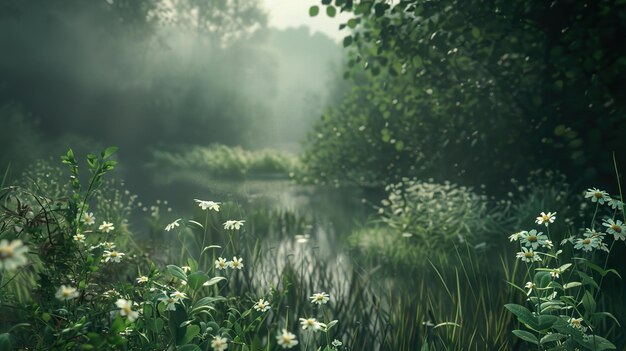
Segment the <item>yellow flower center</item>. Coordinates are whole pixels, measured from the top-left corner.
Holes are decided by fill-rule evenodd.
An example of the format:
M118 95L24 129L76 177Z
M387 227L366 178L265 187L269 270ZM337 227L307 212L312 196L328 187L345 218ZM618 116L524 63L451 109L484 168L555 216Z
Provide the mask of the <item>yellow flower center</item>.
M547 215L542 215L542 216L543 221L547 221L551 218Z
M611 229L618 233L621 233L622 229L621 227L616 224L613 224L611 227Z
M586 245L590 244L591 240L588 238L585 239L581 242Z
M116 251L112 251L110 254L110 257L118 257L118 253Z
M597 199L599 199L603 198L603 194L599 192L595 192L594 195Z
M131 314L132 312L132 310L130 306L124 306L122 309L125 313L127 315Z
M9 247L0 247L0 259L3 260L10 258L14 256L13 249Z
M538 240L537 236L531 235L533 236L529 236L527 240L530 242L536 242Z
M532 258L534 255L534 253L530 251L524 253L525 258Z
M291 343L291 337L288 335L283 335L282 337L283 343L287 344Z

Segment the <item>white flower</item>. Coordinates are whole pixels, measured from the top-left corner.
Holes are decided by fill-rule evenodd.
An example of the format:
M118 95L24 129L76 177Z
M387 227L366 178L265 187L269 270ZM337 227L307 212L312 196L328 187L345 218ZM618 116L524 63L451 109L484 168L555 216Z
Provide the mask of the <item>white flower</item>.
M260 300L256 302L253 307L256 310L262 312L264 312L270 309L270 307L269 302L264 300L265 299L258 299Z
M219 336L216 336L211 342L211 347L212 347L214 351L223 351L227 349L228 347L227 339Z
M587 328L582 325L583 319L584 318L570 318L568 321L571 326L575 328L581 330L579 331L585 332Z
M77 233L77 234L73 236L73 239L78 242L81 243L83 243L84 242L86 238L84 234L80 233Z
M215 261L215 267L216 269L225 270L228 266L228 264L225 258L220 257L216 260Z
M299 343L298 342L295 335L289 332L285 329L282 329L282 334L277 335L276 340L277 338L277 343L284 348L291 348L297 345Z
M332 344L333 347L338 347L343 345L344 344L340 341L336 339L334 340L333 340L331 344Z
M185 274L186 272L186 274L189 273L191 271L191 267L189 266L183 266L181 267Z
M165 231L169 231L179 226L181 224L177 223L183 218L179 218L169 224L165 227Z
M546 214L545 212L541 212L540 216L537 217L535 222L540 225L544 223L546 227L550 224L554 222L556 218L556 211L555 213L549 212Z
M532 248L528 249L526 247L522 247L522 251L517 253L516 257L521 259L522 261L529 262L540 261L542 260L536 252L534 252Z
M116 248L116 244L113 242L105 242L101 244L108 250L112 250Z
M592 251L593 249L598 248L601 243L601 241L596 237L587 237L585 238L578 238L574 247L574 248L579 250L581 249L584 251Z
M604 204L604 203L607 199L608 201L609 195L607 192L594 188L590 188L589 190L588 188L585 194L585 198L591 198L591 202L596 202L600 204Z
M173 292L175 293L170 294L171 297L179 299L187 299L187 295L184 293L177 291Z
M100 225L98 229L106 233L108 233L114 230L115 228L113 224L114 223L103 221L101 225Z
M241 258L237 259L237 258L238 257L234 256L232 261L228 261L227 264L230 268L234 269L238 269L241 270L244 266L242 262L244 260Z
M147 276L143 276L136 278L136 282L139 284L146 283L150 280L149 279Z
M320 292L322 293L317 293L313 294L310 298L311 299L311 303L315 303L319 305L324 304L326 304L329 300L329 294L328 294L324 292Z
M622 201L611 198L609 198L608 203L608 204L612 209L622 211L624 203Z
M304 318L300 318L300 323L303 330L312 329L310 330L316 331L320 330L321 326L319 322L314 318L310 318L306 319Z
M168 311L175 311L176 309L176 303L178 303L179 299L175 297L171 296L169 297L160 297L162 298L158 299L166 304L166 306L165 310Z
M224 229L231 230L238 230L242 227L245 220L227 220L227 221L223 223L224 227Z
M529 281L525 284L525 288L528 289L527 296L531 296L529 295L531 294L533 289L535 286L535 284Z
M516 241L523 237L527 234L527 231L519 231L521 232L517 232L509 236L509 239L512 243L512 241Z
M81 219L83 223L89 226L95 224L95 217L92 212L88 212L90 213L85 213Z
M55 295L56 298L60 300L64 300L65 301L77 298L79 294L76 288L63 285L61 285L61 286L57 291Z
M614 221L611 219L606 219L602 225L606 227L607 227L607 233L614 235L616 241L617 240L626 240L626 226L620 220Z
M103 261L106 262L110 262L108 261L119 263L125 254L114 250L108 251L110 250L105 250L103 254Z
M532 247L535 251L539 246L546 247L546 242L548 241L548 237L541 232L538 232L534 229L524 233L521 238L519 243L527 247ZM551 242L548 244L552 244Z
M221 202L207 201L195 199L193 200L198 203L199 207L203 210L208 210L206 209L213 210L219 213Z
M21 240L14 240L9 243L6 239L0 240L0 269L11 270L15 269L21 266L23 266L27 263L27 259L25 255L29 250L28 247L24 246Z
M123 299L118 299L116 302L116 306L120 309L120 313L122 316L126 316L127 318L130 322L134 322L138 317L139 313L137 311L133 311L132 308L133 304L132 301L127 300Z

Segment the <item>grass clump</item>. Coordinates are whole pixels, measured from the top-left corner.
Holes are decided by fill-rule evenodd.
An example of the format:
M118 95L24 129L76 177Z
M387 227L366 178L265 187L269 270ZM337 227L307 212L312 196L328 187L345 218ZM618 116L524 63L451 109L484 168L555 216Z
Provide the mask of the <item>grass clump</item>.
M176 169L175 174L181 175L191 172L196 172L212 178L235 178L239 179L272 177L287 178L299 168L299 162L296 156L289 153L271 149L266 149L253 151L245 150L240 147L231 147L219 144L215 144L208 146L195 146L181 147L172 151L154 150L151 166L160 169Z

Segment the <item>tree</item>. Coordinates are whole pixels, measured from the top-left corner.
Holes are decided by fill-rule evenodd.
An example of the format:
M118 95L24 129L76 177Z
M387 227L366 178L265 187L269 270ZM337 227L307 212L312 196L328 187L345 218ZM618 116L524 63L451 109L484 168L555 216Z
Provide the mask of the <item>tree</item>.
M346 172L358 173L370 182L379 183L404 176L437 177L473 185L492 184L503 190L511 177L524 177L529 170L539 168L558 169L576 180L611 182L614 178L611 151L621 152L624 146L626 90L621 82L626 75L626 48L620 43L626 35L626 3L619 0L607 0L588 3L577 1L513 1L453 0L435 1L413 0L396 2L372 1L322 0L328 14L333 14L338 10L352 12L353 17L341 26L351 30L342 43L348 48L349 68L347 76L354 81L355 88L342 107L327 113L310 139L308 158L317 177L324 173L327 179L346 177L332 169L357 168ZM332 128L347 130L339 138ZM322 165L332 150L338 150L329 161ZM356 150L353 157L345 150ZM626 155L617 155L625 161Z

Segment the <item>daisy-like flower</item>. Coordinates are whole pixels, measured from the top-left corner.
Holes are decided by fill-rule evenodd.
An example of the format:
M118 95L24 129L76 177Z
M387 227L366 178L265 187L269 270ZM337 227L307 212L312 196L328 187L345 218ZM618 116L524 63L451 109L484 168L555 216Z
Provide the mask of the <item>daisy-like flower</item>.
M622 211L624 203L621 201L616 199L610 198L609 197L608 204L613 210L615 210Z
M541 232L538 232L534 229L529 231L521 237L520 242L521 244L527 247L531 247L534 251L540 246L545 247L548 239L547 235L545 235Z
M177 291L174 291L176 292L170 294L171 297L179 299L187 299L187 295L185 293Z
M168 311L174 311L176 310L176 306L175 306L179 301L179 299L171 296L169 297L165 296L167 297L160 297L162 298L158 299L166 304L166 306L165 310Z
M270 307L269 302L263 299L258 299L260 300L256 302L253 307L256 310L262 312L264 312L270 309Z
M207 209L219 212L221 202L208 201L196 199L193 201L197 202L199 207L203 210L207 210Z
M81 220L84 224L89 226L95 224L95 217L92 212L87 212L89 213L84 213L82 218L81 219Z
M534 252L532 248L530 249L525 248L527 247L522 247L522 251L517 253L516 257L521 259L522 261L529 262L540 261L542 260L536 252Z
M56 298L60 300L66 301L77 298L79 294L76 288L68 286L62 285L61 286L57 291L55 295Z
M139 284L147 283L149 280L150 279L146 276L141 276L137 278L136 277L136 282Z
M546 214L545 212L541 212L540 216L537 217L535 222L540 225L543 224L547 227L547 226L555 221L556 217L556 211L555 213L549 212Z
M73 236L73 240L74 240L80 243L84 243L85 239L86 239L85 235L81 233L77 233L77 234Z
M276 337L278 345L285 349L287 348L291 348L297 345L298 341L296 340L296 336L285 329L282 329L282 333L278 335Z
M244 224L245 220L227 220L227 221L223 223L224 229L231 230L239 230Z
M110 250L105 250L103 254L103 262L114 262L119 263L125 254L114 250L108 251Z
M555 279L559 278L561 273L562 273L560 269L556 268L557 269L552 269L550 272L551 277Z
M113 242L105 242L101 245L107 250L112 250L116 248L116 244Z
M215 268L220 270L224 270L228 267L228 263L225 258L220 257L216 260L215 261Z
M237 269L241 270L244 266L242 262L244 260L241 258L238 259L235 255L232 260L227 262L228 267L229 267L233 269Z
M317 331L321 329L321 326L319 322L314 318L307 318L309 319L304 318L300 318L300 323L303 330L311 329L309 330Z
M525 284L525 288L528 289L527 296L531 296L530 295L532 292L533 288L535 288L535 284L529 281Z
M179 222L182 218L181 218L176 219L176 220L169 224L165 227L165 231L169 231L179 226L180 225Z
M626 226L620 220L614 221L611 219L607 219L603 220L603 226L607 227L606 232L615 236L615 240L626 240Z
M322 293L314 293L311 297L310 295L311 302L319 305L326 304L329 300L330 295L324 292L320 292Z
M139 314L137 311L133 311L132 308L133 304L132 301L127 300L123 299L119 299L116 301L116 305L120 310L120 315L125 316L126 316L129 321L133 322L138 318Z
M543 245L545 248L552 249L554 246L553 242L550 240L545 240Z
M599 244L600 243L598 239L593 237L588 237L584 238L579 238L577 239L574 247L575 249L589 252L596 248L598 248Z
M343 345L344 344L340 341L336 339L331 342L333 343L331 343L333 347L339 347Z
M108 233L114 230L115 228L112 222L109 222L103 221L101 225L100 225L98 229L101 231L105 232L103 233Z
M603 204L610 198L608 193L602 190L600 190L596 188L591 188L587 190L585 194L585 198L591 198L591 201L595 203L596 202L600 204Z
M525 236L526 234L527 236L527 231L519 231L509 236L509 239L512 243L512 241L516 241Z
M227 339L219 336L216 336L211 342L211 347L212 347L214 351L223 351L227 349L228 347Z
M583 319L584 318L570 318L568 321L569 324L573 327L583 332L585 332L587 328L582 325Z
M191 271L191 267L189 266L182 266L181 268L184 272L185 273L187 274L188 273Z
M27 259L25 254L29 251L28 247L24 246L22 240L14 240L9 243L6 239L0 240L0 270L4 269L8 271L13 270L21 266L26 265Z

